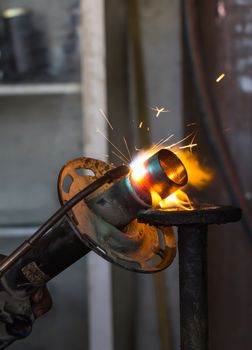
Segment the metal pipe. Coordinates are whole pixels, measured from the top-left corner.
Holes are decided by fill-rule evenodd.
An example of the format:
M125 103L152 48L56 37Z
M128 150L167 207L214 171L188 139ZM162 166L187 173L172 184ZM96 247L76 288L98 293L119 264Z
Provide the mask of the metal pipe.
M6 272L2 278L2 282L7 290L16 295L27 297L30 294L36 289L50 280L78 260L90 251L88 247L82 242L75 232L73 226L68 218L64 218L63 221L57 224L28 251L22 254L18 261Z
M208 324L207 283L207 225L182 225L178 227L179 270L180 294L180 323L181 345L181 350L208 350Z
M106 191L88 201L88 204L92 210L106 221L117 227L123 227L133 220L141 209L146 209L152 207L152 201L151 190L155 191L162 200L186 184L188 179L186 169L178 157L172 152L166 149L162 149L140 164L137 159L135 165L133 161L132 172L116 183Z

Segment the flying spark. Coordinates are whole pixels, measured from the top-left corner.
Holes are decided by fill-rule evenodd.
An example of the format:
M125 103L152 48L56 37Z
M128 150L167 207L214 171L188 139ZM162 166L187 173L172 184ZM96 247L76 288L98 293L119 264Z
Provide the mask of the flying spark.
M125 164L125 159L118 154L112 150L111 153L113 154L124 163L122 164ZM128 164L127 162L126 164Z
M131 156L131 155L128 144L125 137L123 135L123 140L127 151L130 159L130 161L132 157Z
M140 128L142 128L143 122L140 122L139 127Z
M190 148L190 152L192 148L197 146L199 144L195 143L191 143L193 144L189 144L184 146L180 146L179 149L183 149Z
M192 153L192 148L197 146L199 144L195 143L194 142L194 141L198 132L199 131L196 131L193 136L189 145L186 145L189 147L184 146L184 148L189 148L191 153ZM180 146L180 150L182 148L183 150L183 146L181 148Z
M106 139L112 146L113 147L117 150L115 151L118 151L123 158L124 158L127 163L131 162L130 161L115 145L98 129L97 128L97 133L98 133Z
M165 113L170 112L170 110L163 108L165 107L160 108L156 106L157 107L153 108L151 106L151 109L157 112L156 114L156 118L158 118L160 114L161 113Z
M113 127L107 117L102 109L99 109L99 110L101 114L108 124L113 131Z
M189 139L189 138L194 136L195 134L195 132L193 132L191 133L182 139L178 141L177 142L170 145L164 148L170 149L174 148L174 147L183 142Z
M218 83L225 77L225 75L223 72L216 80L217 84Z
M163 145L170 139L175 135L173 134L169 135L168 137L160 139L157 143L155 143L151 149L157 149Z

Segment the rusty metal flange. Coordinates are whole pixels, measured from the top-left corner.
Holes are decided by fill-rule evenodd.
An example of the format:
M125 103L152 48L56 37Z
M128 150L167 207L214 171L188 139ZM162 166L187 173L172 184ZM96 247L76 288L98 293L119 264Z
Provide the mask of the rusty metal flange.
M154 227L147 224L139 223L135 219L122 230L110 224L94 213L87 205L86 201L81 201L72 210L69 214L68 218L74 230L81 240L90 248L107 260L127 269L139 272L150 273L161 270L169 266L172 262L176 253L176 241L172 228ZM58 184L58 191L61 204L63 204L92 182L113 168L113 165L104 162L96 159L81 157L69 161L62 169L59 175ZM100 194L114 184L109 184L100 188L94 195Z

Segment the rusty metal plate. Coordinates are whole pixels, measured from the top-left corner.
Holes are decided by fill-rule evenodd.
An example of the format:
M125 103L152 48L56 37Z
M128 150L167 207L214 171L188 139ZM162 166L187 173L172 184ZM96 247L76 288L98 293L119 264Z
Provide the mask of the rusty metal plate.
M121 231L98 216L91 210L88 207L85 201L81 201L72 210L68 217L75 231L83 242L90 248L107 260L127 269L145 273L159 271L169 266L175 257L176 251L176 241L172 228L154 227L147 224L140 223L134 220ZM82 157L74 159L67 163L62 169L59 176L58 185L59 197L62 204L69 200L80 191L115 166L96 159ZM102 187L94 195L103 193L113 183Z

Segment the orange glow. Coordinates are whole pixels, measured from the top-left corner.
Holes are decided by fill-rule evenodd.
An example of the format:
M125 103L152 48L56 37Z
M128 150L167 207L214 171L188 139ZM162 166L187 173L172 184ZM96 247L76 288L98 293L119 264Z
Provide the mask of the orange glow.
M197 146L197 144L193 143L194 137L192 142L185 146L179 146L180 141L170 146L162 147L162 144L157 144L148 150L146 151L140 151L134 161L130 165L132 171L131 175L133 179L138 182L143 181L146 171L144 164L145 161L162 148L165 148L174 151L186 168L188 175L188 185L198 189L201 189L209 184L212 180L214 175L212 170L200 163L198 156L191 151L193 147ZM174 193L163 200L161 198L159 194L151 187L150 192L152 200L152 208L159 208L169 210L175 209L192 210L193 208L193 204L186 193L182 190L178 190ZM186 140L189 137L185 137L182 141Z
M150 192L151 193L152 205L153 208L160 207L160 203L162 200L159 194L155 191L151 189Z
M212 181L213 177L213 171L207 167L204 167L200 162L197 155L188 151L189 150L185 150L181 152L179 152L176 154L180 159L184 165L187 171L188 175L188 184L198 189L201 189L206 186Z
M180 208L186 210L192 210L193 208L193 206L187 194L181 190L179 190L174 193L159 203L159 206L163 209L167 209Z

